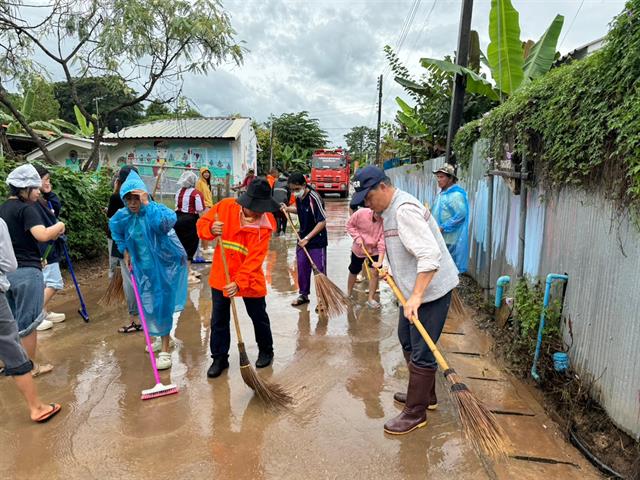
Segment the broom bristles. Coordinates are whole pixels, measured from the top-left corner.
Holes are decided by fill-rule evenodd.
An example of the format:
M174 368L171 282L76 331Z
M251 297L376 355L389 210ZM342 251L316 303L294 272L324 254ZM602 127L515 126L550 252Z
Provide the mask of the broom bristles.
M97 302L101 305L108 306L125 303L125 297L123 285L123 281L121 273L119 268L114 271L114 272L104 296Z
M488 408L481 402L477 398L462 381L456 373L451 372L446 375L451 384L451 395L457 408L465 436L477 451L481 451L491 458L498 460L508 456L509 448L509 442L504 431Z
M318 301L318 309L326 313L329 318L333 318L341 315L347 312L351 303L347 295L324 274L318 271L314 273L314 279Z
M243 344L239 343L238 345L240 356L240 367L241 375L245 384L253 390L260 401L268 407L276 410L284 408L288 406L293 402L293 398L285 388L278 384L272 383L260 378L250 363Z
M450 315L453 317L457 317L461 319L465 319L470 315L463 301L462 300L457 288L453 289L450 310Z

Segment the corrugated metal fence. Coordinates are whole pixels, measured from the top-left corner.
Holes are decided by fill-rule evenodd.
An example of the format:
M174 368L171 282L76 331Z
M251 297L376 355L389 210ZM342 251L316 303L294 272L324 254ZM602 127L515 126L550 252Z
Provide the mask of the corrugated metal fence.
M640 233L627 217L618 215L613 205L599 194L570 189L551 194L539 186L528 190L527 205L524 270L526 275L543 280L550 273L567 273L569 277L563 313L572 321L574 339L570 354L573 367L594 386L592 393L621 428L640 440ZM513 195L502 178L494 177L491 278L490 286L485 284L489 259L487 229L488 181L485 162L476 147L471 167L461 175L460 184L468 191L471 214L469 274L484 287L492 288L500 275L514 275L518 257L519 197ZM437 184L431 172L445 161L439 157L420 166L406 165L386 171L396 186L413 194L422 201L432 205L437 193Z

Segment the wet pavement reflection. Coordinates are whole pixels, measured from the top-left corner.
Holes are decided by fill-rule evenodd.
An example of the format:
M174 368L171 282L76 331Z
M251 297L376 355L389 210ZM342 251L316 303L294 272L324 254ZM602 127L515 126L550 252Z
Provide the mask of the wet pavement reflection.
M366 281L357 285L353 312L330 321L314 313L315 301L301 309L289 306L297 294L294 235L290 231L285 237L273 238L264 266L268 282L267 306L274 335L275 359L272 367L258 371L259 375L290 387L297 401L289 411L275 413L264 409L241 379L234 338L230 353L230 367L220 378L208 380L205 373L210 363L208 349L211 297L206 281L190 288L188 305L176 320L172 370L160 373L164 381L177 384L181 393L142 403L139 392L154 385L142 334L119 335L116 329L127 321L125 306L105 309L97 304L107 285L106 273L94 283L83 285L91 312L91 322L86 324L75 314L76 302L71 289L59 298L56 310L66 312L68 321L39 335L41 356L56 366L54 372L36 380L43 398L63 403L63 412L46 426L30 424L23 402L9 380L0 378L0 478L56 479L125 478L155 479L198 478L245 479L317 478L410 479L493 478L462 436L452 404L446 398L444 381L438 378L439 410L429 416L429 426L404 437L390 438L383 433L383 420L399 412L392 399L393 392L405 388L408 375L396 336L397 309L390 290L383 284L380 291L381 311L366 308ZM327 199L329 240L328 277L345 289L351 242L344 233L348 212L346 200ZM238 303L249 358L255 362L257 349L243 303ZM199 265L205 279L209 268Z

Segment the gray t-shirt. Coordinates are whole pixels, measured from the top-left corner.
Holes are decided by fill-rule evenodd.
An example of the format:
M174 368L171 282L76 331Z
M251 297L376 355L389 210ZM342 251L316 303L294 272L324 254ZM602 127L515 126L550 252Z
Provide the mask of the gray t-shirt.
M0 292L5 292L9 289L10 285L6 275L7 273L15 271L17 268L17 261L14 252L8 228L4 220L0 217Z

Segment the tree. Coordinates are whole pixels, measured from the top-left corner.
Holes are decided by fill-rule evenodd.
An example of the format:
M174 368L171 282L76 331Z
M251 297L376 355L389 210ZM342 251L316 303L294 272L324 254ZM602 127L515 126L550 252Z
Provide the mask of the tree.
M301 149L312 149L324 148L327 142L328 137L327 133L320 128L318 119L309 118L307 110L296 113L286 113L274 118L273 119L274 135L282 146L298 147ZM268 122L264 125L269 129L270 123Z
M414 161L422 161L442 154L445 150L453 84L453 77L446 72L430 71L416 79L412 77L408 70L400 61L391 47L385 46L385 52L396 81L402 86L414 103L413 107L400 98L396 98L399 108L396 117L398 128L393 130L397 135L398 144L394 148L398 157L404 158L409 157ZM476 119L495 106L496 102L478 94L470 94L466 96L463 115L463 123ZM477 39L477 33L473 32L472 39ZM444 61L450 61L450 57L446 56ZM471 48L472 58L475 49Z
M54 86L43 77L39 75L35 75L26 78L20 82L22 87L23 97L29 91L33 92L34 96L33 108L30 117L32 121L48 121L52 119L60 118L60 105L55 96L54 90Z
M172 111L168 103L159 103L153 102L148 105L145 112L145 116L141 117L136 123L141 124L159 120L163 120L183 118L201 118L202 114L193 106L187 98L183 96L179 96L174 103L175 105Z
M268 172L270 164L271 144L271 132L269 128L254 121L253 126L256 135L259 149L257 158L258 168L258 173L262 174L263 173ZM273 138L273 154L274 166L280 170L285 171L281 163L282 152L282 148L277 138Z
M62 76L69 87L71 100L94 126L94 143L92 152L83 169L97 168L99 146L108 120L128 108L149 100L167 101L179 89L184 73L206 74L227 60L240 64L242 60L243 48L234 41L235 32L219 0L180 0L168 1L146 0L108 0L87 2L75 0L53 0L39 7L35 15L28 0L17 0L0 3L0 100L38 145L47 161L53 162L46 147L8 96L7 86L15 81L16 72L32 72L51 77ZM122 98L115 104L100 110L100 118L91 116L94 101L81 98L79 94L80 80L93 77L115 78L128 87L133 97ZM45 56L51 65L52 73L32 59Z
M509 0L492 0L489 27L490 42L486 56L481 53L481 59L490 70L494 83L469 68L462 67L450 61L427 58L421 59L421 64L430 71L449 75L460 74L466 76L466 91L483 95L493 100L503 100L532 81L548 72L551 68L555 59L557 43L565 17L557 15L545 32L537 42L528 41L523 43L520 38L519 15Z
M73 79L79 103L74 102L71 84L65 81L54 83L55 96L60 105L60 118L70 122L76 122L75 106L84 105L89 115L98 115L100 125L108 128L117 120L123 128L132 125L142 117L143 107L139 102L113 113L108 113L116 108L123 102L132 102L136 97L136 92L118 77L114 76L108 77L90 77Z
M355 126L344 136L350 155L354 161L364 162L369 156L373 157L375 155L376 147L376 130L366 126Z

